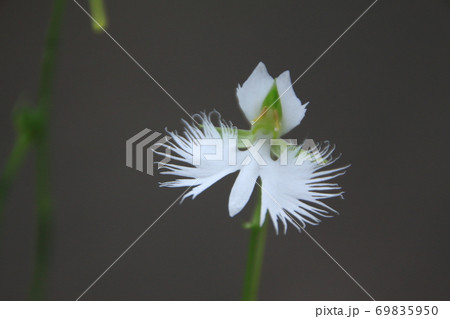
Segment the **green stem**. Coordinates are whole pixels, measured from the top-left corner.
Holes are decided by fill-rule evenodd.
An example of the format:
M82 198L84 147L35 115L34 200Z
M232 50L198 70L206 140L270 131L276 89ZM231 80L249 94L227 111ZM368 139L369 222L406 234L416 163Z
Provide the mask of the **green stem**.
M30 145L30 141L27 135L18 133L20 134L17 137L11 153L4 170L0 178L0 230L1 228L3 213L6 202L7 195L8 195L13 181L22 162L28 150Z
M48 268L48 262L50 254L50 248L52 232L52 224L51 217L52 213L51 208L51 201L49 183L49 172L48 149L48 144L46 140L43 139L36 142L36 157L37 179L37 235L34 271L30 294L30 300L42 300L44 295L45 282Z
M65 0L54 0L52 13L45 46L41 75L41 79L38 97L38 107L42 116L41 118L42 122L35 138L36 152L37 203L37 236L35 264L30 294L30 299L35 300L39 300L43 299L46 278L50 253L50 247L52 230L51 213L51 202L49 180L50 180L49 167L49 144L48 140L49 120L49 115L51 100L51 96L55 65L60 33L65 5Z
M59 43L59 37L65 5L65 0L54 0L50 24L47 33L42 64L40 83L38 94L38 107L46 111L47 115L49 110L51 100L51 96L54 73L57 51Z
M263 261L265 245L267 233L267 219L261 228L259 225L261 210L261 189L259 189L259 194L258 203L255 208L251 229L248 253L246 271L244 282L243 295L243 300L257 300Z

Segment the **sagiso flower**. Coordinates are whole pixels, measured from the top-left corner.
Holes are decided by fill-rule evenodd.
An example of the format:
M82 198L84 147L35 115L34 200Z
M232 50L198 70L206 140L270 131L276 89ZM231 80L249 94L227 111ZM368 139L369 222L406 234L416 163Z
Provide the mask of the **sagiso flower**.
M164 146L171 151L170 159L175 160L178 164L171 163L165 164L162 173L179 176L177 180L161 183L166 187L184 187L195 186L183 196L194 198L206 189L228 174L239 171L238 175L230 193L228 209L231 217L239 213L247 203L256 184L262 187L261 209L259 222L262 226L268 213L278 234L279 221L283 224L286 233L288 221L299 230L307 224L318 224L321 217L327 217L335 211L320 200L341 195L340 188L337 184L328 182L333 178L344 173L345 167L334 169L322 170L335 161L331 156L333 150L328 144L320 149L304 149L304 145L294 146L278 138L300 124L305 114L307 103L303 104L296 96L292 87L289 72L285 72L275 79L269 75L264 64L260 62L245 83L237 88L237 95L240 107L252 126L250 130L239 130L230 123L223 121L218 113L194 115L194 120L201 125L192 125L183 120L186 127L182 135L169 131L172 140ZM218 127L214 126L212 116L217 115Z

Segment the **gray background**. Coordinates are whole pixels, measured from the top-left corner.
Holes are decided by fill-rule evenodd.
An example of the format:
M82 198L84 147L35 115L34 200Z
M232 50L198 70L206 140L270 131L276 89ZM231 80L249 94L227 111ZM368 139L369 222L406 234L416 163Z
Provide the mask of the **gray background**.
M338 179L346 192L345 199L327 201L342 214L307 230L378 300L450 299L449 256L448 165L449 1L394 1L380 0L294 87L302 101L310 101L305 119L287 138L330 140L343 155L338 164L353 164L346 175ZM183 190L158 188L161 177L152 177L125 167L125 140L146 127L161 132L166 128L180 130L183 113L107 36L93 34L89 18L71 1L68 0L54 90L51 130L52 189L54 198L55 234L47 294L48 299L75 300ZM274 77L288 68L297 78L373 1L141 1L107 1L111 34L191 113L216 109L241 129L248 125L238 107L235 95L236 85L244 81L259 61L264 61ZM240 298L246 255L248 234L240 224L250 218L251 204L237 218L228 218L227 200L235 175L226 177L197 198L173 207L83 298L97 300L231 300ZM261 300L368 300L367 296L306 236L290 228L286 236L269 231L261 289ZM12 146L14 134L10 119L12 107L23 92L32 98L36 93L44 36L50 13L50 1L8 1L0 2L0 142L0 163L2 167ZM17 179L7 205L0 240L0 299L26 299L31 277L35 235L34 172L32 155L26 162Z

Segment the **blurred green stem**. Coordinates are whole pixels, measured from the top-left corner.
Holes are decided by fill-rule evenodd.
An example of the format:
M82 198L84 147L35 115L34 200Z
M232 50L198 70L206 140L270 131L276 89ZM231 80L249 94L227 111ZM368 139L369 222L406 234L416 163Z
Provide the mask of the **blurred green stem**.
M259 192L258 202L255 208L253 217L250 228L251 229L247 261L246 272L244 282L243 295L242 300L257 300L263 261L267 231L267 219L263 225L264 226L259 226L260 222L262 190L259 188Z
M38 95L37 106L40 113L40 124L36 132L35 141L36 150L37 206L37 231L36 254L34 270L30 294L30 299L35 300L43 300L46 276L47 274L52 231L51 212L51 203L49 182L50 178L49 169L49 144L48 140L49 122L49 115L51 100L55 65L60 33L65 5L65 0L54 0L51 18L46 40L42 65L40 84Z
M10 189L13 181L22 162L28 150L30 145L30 141L26 133L20 133L17 137L11 153L3 172L0 178L0 231L1 227L3 218L3 213L6 202L6 199Z
M107 15L106 12L104 2L103 0L89 0L90 6L91 15L95 21L92 21L92 27L95 32L101 32L103 27L103 29L107 27L108 23Z

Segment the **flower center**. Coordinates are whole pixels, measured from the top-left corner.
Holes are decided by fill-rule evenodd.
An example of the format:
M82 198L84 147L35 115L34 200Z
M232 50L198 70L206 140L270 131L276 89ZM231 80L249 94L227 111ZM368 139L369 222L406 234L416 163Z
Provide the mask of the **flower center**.
M263 101L260 114L252 122L252 134L256 134L266 136L270 136L273 138L278 138L280 134L280 123L282 116L282 108L280 99L276 83L274 79L274 83L269 92Z

